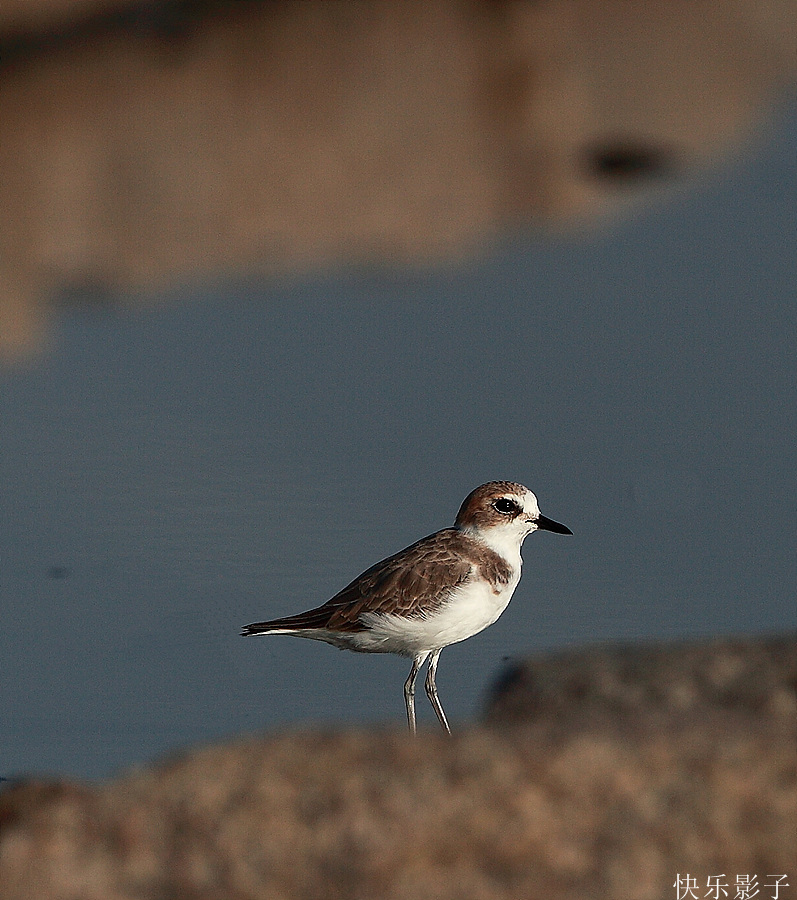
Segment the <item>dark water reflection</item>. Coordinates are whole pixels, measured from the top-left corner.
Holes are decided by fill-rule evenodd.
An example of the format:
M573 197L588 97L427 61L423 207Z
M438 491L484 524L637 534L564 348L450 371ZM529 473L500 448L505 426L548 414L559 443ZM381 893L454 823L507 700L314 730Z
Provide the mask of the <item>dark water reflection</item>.
M324 600L365 566L451 521L462 498L476 483L495 478L520 479L537 492L544 513L571 526L574 538L536 534L525 544L525 576L506 614L485 634L443 653L438 684L454 723L473 717L504 659L563 645L618 639L653 639L796 627L794 539L797 383L795 292L797 265L789 235L797 190L794 115L771 146L754 161L605 235L562 244L518 239L473 265L408 276L375 271L340 273L283 284L227 283L141 312L66 316L57 350L36 369L6 373L1 384L0 691L0 775L48 770L93 777L193 742L299 722L402 722L405 660L340 653L324 645L285 638L241 640L237 629L245 622L295 611ZM422 701L421 722L433 721Z

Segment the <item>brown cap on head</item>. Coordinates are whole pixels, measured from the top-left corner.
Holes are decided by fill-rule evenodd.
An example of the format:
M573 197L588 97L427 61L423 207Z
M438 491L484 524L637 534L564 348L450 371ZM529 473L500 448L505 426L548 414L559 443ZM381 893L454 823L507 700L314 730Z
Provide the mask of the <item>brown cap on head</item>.
M519 509L518 514L522 511L522 498L530 493L526 487L518 483L506 481L493 481L482 485L473 490L464 500L457 515L455 522L456 527L469 527L495 524L504 518L493 506L494 501L500 498L518 498Z

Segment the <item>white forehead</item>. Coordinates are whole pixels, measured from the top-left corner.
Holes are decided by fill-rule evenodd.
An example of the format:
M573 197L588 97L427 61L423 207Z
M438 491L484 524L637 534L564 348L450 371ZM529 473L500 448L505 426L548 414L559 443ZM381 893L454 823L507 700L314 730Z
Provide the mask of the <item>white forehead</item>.
M529 490L527 490L519 497L518 497L524 512L534 517L538 516L540 511L537 498L535 494Z

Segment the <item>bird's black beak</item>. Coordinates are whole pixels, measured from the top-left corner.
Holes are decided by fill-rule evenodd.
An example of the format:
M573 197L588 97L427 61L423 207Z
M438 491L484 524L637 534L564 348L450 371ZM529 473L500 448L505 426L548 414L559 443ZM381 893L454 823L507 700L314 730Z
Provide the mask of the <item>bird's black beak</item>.
M534 521L534 522L539 530L544 530L560 534L571 535L574 533L566 526L556 522L540 514Z

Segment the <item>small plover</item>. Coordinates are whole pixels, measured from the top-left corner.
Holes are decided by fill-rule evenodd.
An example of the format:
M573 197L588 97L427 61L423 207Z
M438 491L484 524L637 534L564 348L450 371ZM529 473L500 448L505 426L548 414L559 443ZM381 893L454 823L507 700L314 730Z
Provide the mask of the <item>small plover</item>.
M463 502L453 525L420 540L368 569L326 603L307 612L246 626L241 635L286 634L323 641L338 647L362 652L393 653L413 658L413 664L403 690L410 733L415 734L415 684L419 669L429 660L425 689L443 729L451 731L437 692L435 678L441 649L473 636L495 622L508 605L521 576L521 544L536 529L571 535L570 529L541 515L535 494L520 484L497 480L474 489Z

